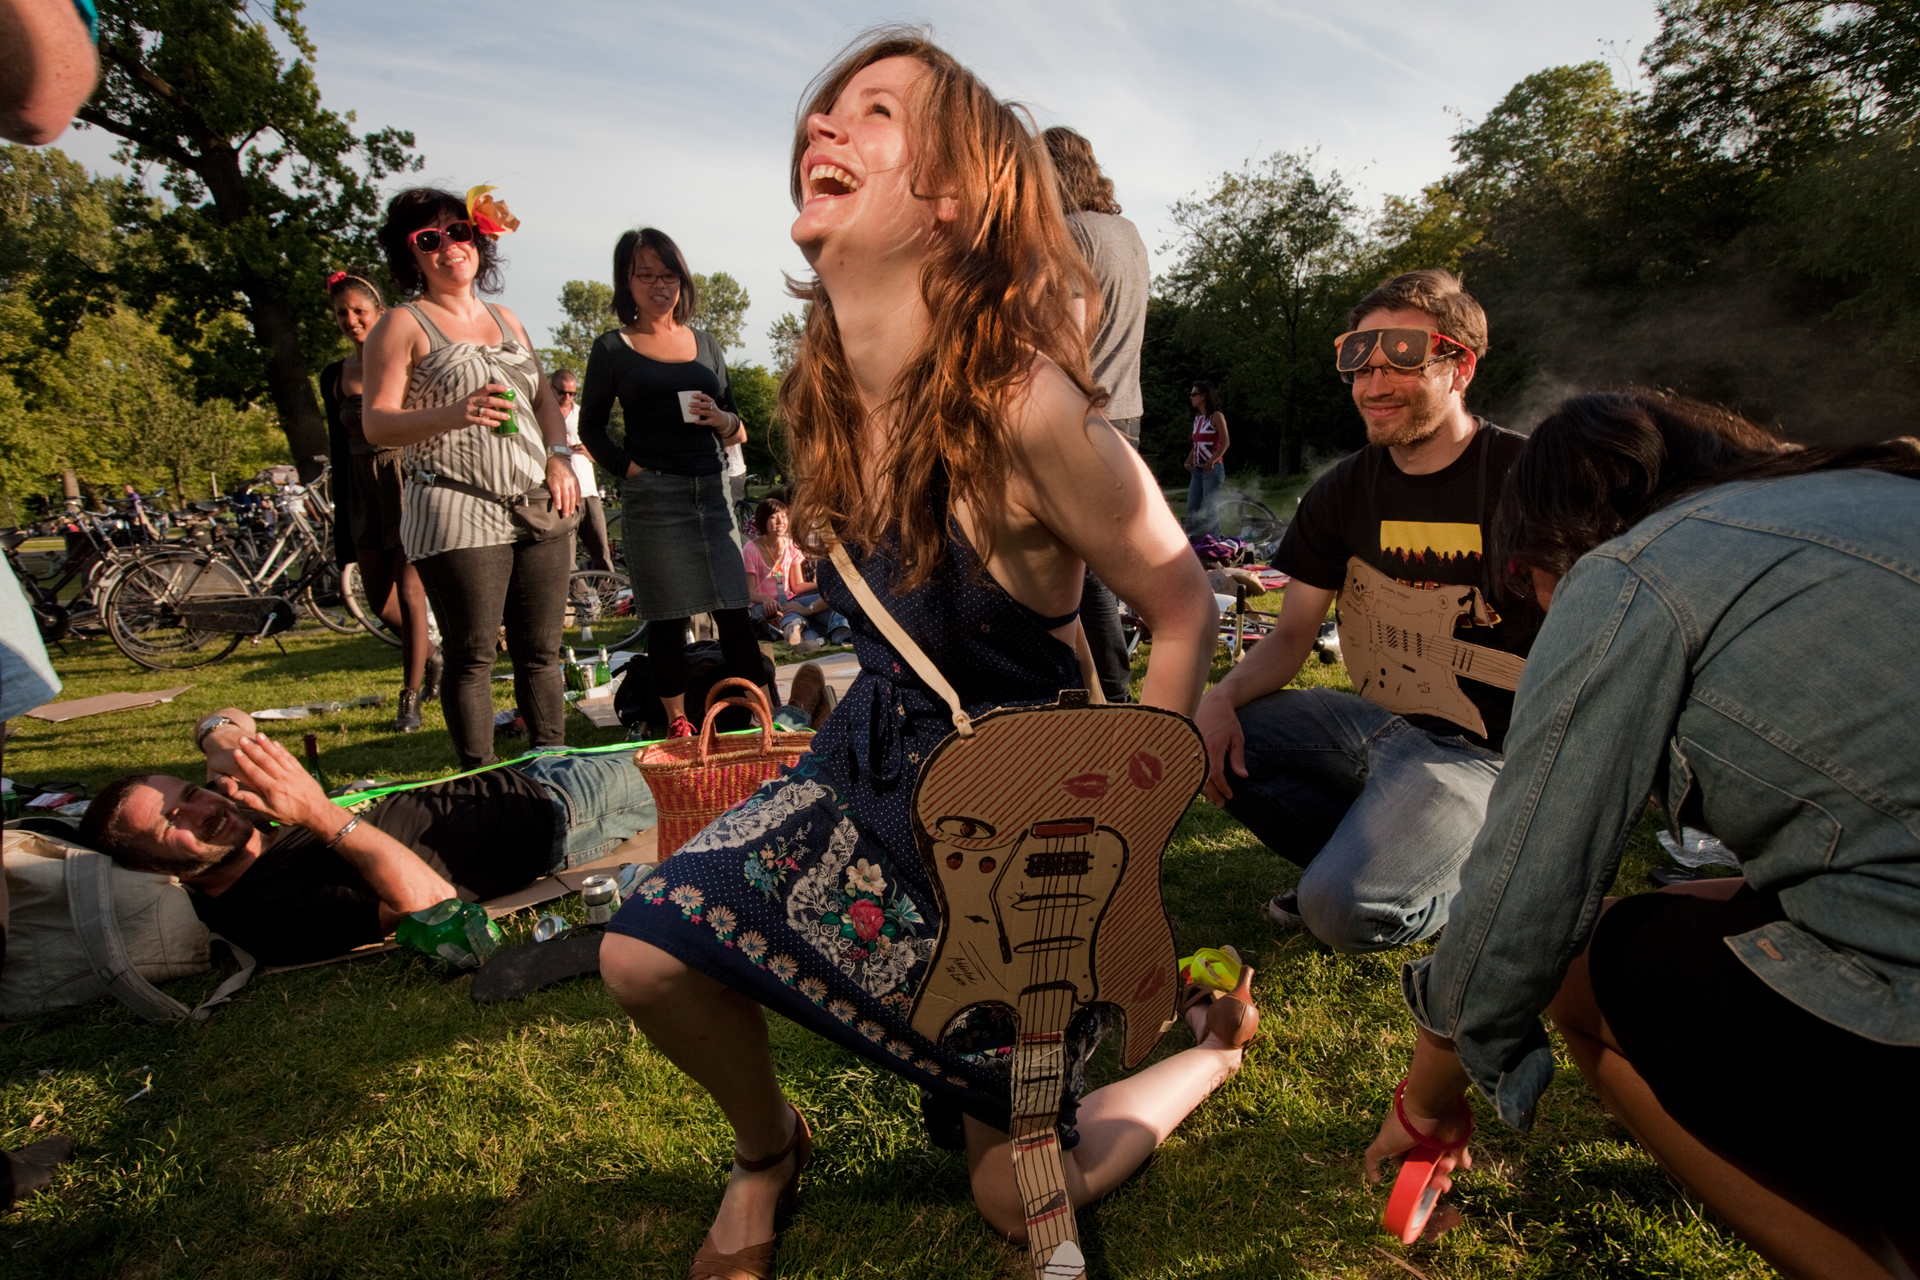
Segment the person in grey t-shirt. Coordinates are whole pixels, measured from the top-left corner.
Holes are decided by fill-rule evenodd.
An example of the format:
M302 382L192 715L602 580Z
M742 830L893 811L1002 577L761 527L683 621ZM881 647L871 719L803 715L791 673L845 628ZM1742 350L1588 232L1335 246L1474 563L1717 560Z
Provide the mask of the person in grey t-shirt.
M1111 180L1103 175L1088 140L1070 128L1056 125L1042 134L1055 168L1068 225L1101 290L1101 307L1097 325L1089 336L1092 379L1111 395L1104 412L1138 450L1143 402L1140 386L1141 356L1150 283L1148 251L1134 224L1122 217ZM1080 611L1103 690L1110 702L1129 700L1132 667L1120 624L1118 599L1088 571Z
M1097 329L1090 337L1090 362L1094 381L1112 396L1104 412L1137 448L1143 403L1139 378L1150 281L1149 253L1134 223L1122 217L1111 180L1102 173L1089 142L1072 129L1057 125L1042 134L1054 163L1069 226L1100 287L1103 302Z

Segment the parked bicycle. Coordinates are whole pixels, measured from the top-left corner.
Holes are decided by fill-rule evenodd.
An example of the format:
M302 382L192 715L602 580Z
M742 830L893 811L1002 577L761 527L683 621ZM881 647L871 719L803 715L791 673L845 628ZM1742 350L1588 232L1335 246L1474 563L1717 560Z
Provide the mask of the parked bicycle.
M294 467L270 467L247 485L271 484L275 494L262 501L249 501L249 493L193 505L187 535L181 543L149 548L116 580L101 609L109 635L128 658L153 670L188 669L224 659L249 635L255 643L294 625L296 606L331 629L350 634L361 625L346 605L332 551L325 468L315 485L300 484Z

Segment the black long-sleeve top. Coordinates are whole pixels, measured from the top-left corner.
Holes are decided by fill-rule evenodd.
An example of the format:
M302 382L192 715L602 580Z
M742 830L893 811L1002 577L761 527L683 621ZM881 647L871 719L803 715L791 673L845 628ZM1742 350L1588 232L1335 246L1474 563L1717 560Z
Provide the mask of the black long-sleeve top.
M701 424L683 422L678 394L684 391L705 392L724 410L737 413L726 365L718 344L705 332L695 328L696 356L691 362L661 362L636 353L615 330L599 336L590 352L583 383L578 426L581 440L597 463L616 477L625 477L629 463L672 474L713 475L724 469L724 454L712 429ZM621 404L625 420L625 441L616 444L606 430L615 399Z

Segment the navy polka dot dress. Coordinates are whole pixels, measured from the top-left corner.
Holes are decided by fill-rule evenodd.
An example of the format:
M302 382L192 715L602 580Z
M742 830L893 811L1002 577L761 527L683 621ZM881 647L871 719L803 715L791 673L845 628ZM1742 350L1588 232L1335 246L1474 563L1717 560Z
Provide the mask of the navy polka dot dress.
M851 619L860 673L799 763L695 836L641 885L608 927L649 942L781 1014L919 1083L930 1095L929 1117L957 1108L1004 1130L1009 1124L1008 1075L1013 1029L1010 1017L985 1010L963 1016L936 1045L909 1027L911 1003L936 945L939 903L910 829L910 806L921 763L952 730L950 709L917 676L868 618L831 563L821 562L818 580L831 606ZM885 544L859 567L870 587L956 690L970 716L1021 703L1049 703L1082 681L1076 654L986 575L958 528L950 528L947 560L929 582L903 596L890 593L898 559ZM1079 1067L1092 1052L1100 1018L1070 1031Z

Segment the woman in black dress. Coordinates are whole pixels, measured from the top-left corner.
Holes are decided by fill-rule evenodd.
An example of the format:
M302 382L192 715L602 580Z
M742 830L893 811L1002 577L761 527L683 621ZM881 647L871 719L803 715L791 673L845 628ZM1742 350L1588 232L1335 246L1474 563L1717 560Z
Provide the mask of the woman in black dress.
M794 238L816 270L806 335L781 392L798 477L794 526L815 555L837 537L894 620L955 688L967 711L1051 701L1083 680L1073 644L1086 566L1140 608L1156 638L1141 700L1191 715L1213 653L1216 606L1198 565L1145 465L1101 416L1072 299L1099 295L1068 233L1042 148L1018 117L948 55L914 33L886 33L850 53L817 82L793 148ZM1008 1139L1010 1027L989 1017L955 1025L936 1043L912 1029L909 1012L939 931L940 905L912 837L908 811L922 762L951 730L949 712L828 562L818 580L829 603L851 619L861 672L799 764L696 836L641 885L611 926L600 955L605 982L654 1045L712 1094L736 1130L735 1168L692 1275L736 1280L772 1274L774 1206L792 1188L812 1149L806 1125L781 1096L761 1004L912 1080L930 1094L943 1139L964 1141L976 1200L990 1224L1015 1239L1025 1234ZM1075 1205L1117 1187L1209 1092L1237 1069L1254 1020L1249 999L1203 1000L1188 1005L1196 1046L1082 1097L1080 1077L1097 1028L1071 1027L1065 1175Z
M639 615L648 621L649 672L654 692L663 702L672 738L695 733L685 708L687 622L694 613L711 613L716 623L728 674L761 683L765 669L747 612L751 603L725 475L725 447L746 440L719 343L687 322L697 304L696 284L677 246L663 231L647 228L622 234L614 249L613 298L623 327L599 336L589 356L580 406L579 435L595 461L622 480L623 547ZM606 428L614 401L620 401L627 429L620 445L612 441Z
M388 627L401 638L404 678L394 727L403 733L421 728L420 701L436 696L441 664L431 642L427 600L419 575L409 562L399 534L402 494L401 449L376 446L367 440L362 424L363 350L367 336L386 309L379 290L363 276L340 271L329 278L328 291L336 321L342 333L354 343L353 354L322 369L320 385L333 456L336 544L339 565L357 563L366 595Z

